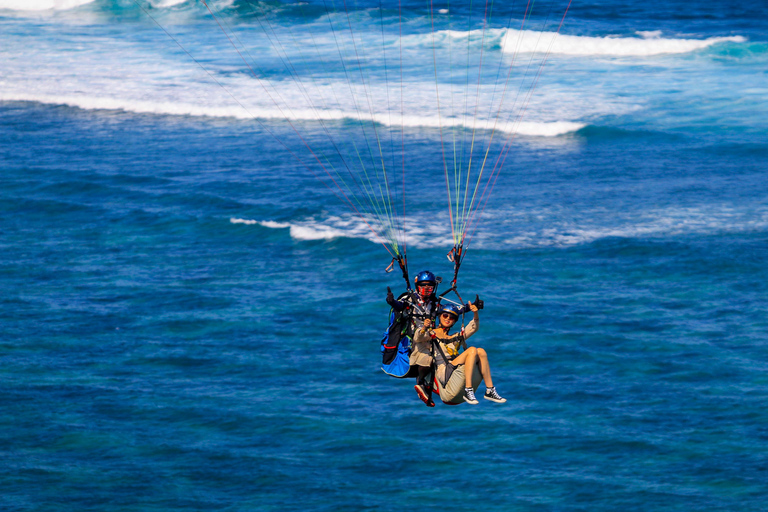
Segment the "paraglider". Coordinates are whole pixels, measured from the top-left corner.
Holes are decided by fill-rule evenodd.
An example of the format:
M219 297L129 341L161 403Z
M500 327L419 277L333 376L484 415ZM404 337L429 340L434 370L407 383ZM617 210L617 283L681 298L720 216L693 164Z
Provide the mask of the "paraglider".
M396 299L388 286L386 302L392 307L389 325L382 340L383 368L386 373L399 377L416 377L417 381L414 388L421 400L430 407L435 405L431 399L434 373L434 349L430 340L415 341L414 334L437 317L441 299L436 296L435 292L440 281L432 272L426 270L419 273L415 279L416 293L409 290ZM395 374L391 373L393 362L390 357L397 353L394 359L399 359L403 362L395 363L400 370ZM456 308L457 314L463 314L471 309L471 303ZM404 363L406 352L408 356L407 372ZM482 301L476 300L482 308Z
M345 1L323 0L307 3L270 5L246 1L238 5L259 27L228 24L217 6L208 0L200 0L246 75L256 84L262 107L255 116L244 101L137 2L142 9L211 79L285 149L285 154L321 181L389 254L388 273L399 267L407 289L396 298L388 287L389 322L381 343L382 371L397 378L416 377L415 391L423 402L433 407L432 391L436 382L443 401L451 403L458 393L446 398L453 380L439 377L456 357L478 370L491 391L491 401L504 402L494 389L485 353L481 348L453 354L456 338L461 346L477 329L481 299L465 303L457 289L460 269L548 57L571 2L567 0L551 0L537 18L530 2L517 13L513 6L495 6L491 0L474 4L428 3L429 32L410 27L400 2L364 5L362 10L351 11ZM443 161L434 163L434 175L426 177L427 183L445 182L452 245L447 255L454 273L445 292L435 294L441 280L427 270L418 274L412 290L407 257L407 195L416 182L408 176L409 162L414 155L405 142L414 129L436 131ZM282 7L296 10L307 22L302 32L283 24L276 14ZM475 318L456 336L445 338L453 325L442 324L470 312ZM529 32L533 19L542 21L538 45ZM436 118L421 115L425 104L436 106ZM434 81L433 87L423 86L424 69L429 69ZM276 133L268 119L277 119L288 135ZM461 392L473 404L472 386ZM453 293L459 302L446 296Z

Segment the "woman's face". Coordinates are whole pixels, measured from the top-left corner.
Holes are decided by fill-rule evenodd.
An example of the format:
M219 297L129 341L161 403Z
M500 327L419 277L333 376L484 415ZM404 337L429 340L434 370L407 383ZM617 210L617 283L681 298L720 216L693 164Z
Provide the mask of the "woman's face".
M440 325L445 329L452 327L455 323L457 319L452 314L448 313L442 313L440 316Z

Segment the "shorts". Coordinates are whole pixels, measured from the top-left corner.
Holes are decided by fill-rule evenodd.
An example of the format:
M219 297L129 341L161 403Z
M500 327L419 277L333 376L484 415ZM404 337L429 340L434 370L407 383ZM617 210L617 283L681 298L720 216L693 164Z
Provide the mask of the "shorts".
M457 404L464 403L465 389L465 365L459 365L454 370L445 386L438 381L438 389L441 400L446 403L453 404ZM475 363L472 378L472 389L476 391L483 379L479 367Z

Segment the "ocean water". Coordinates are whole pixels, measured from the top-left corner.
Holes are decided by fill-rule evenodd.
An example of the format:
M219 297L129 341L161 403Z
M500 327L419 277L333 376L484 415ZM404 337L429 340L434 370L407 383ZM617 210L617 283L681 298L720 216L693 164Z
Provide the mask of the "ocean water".
M708 2L573 1L557 33L568 2L547 0L526 14L526 4L393 2L214 2L122 0L0 0L0 509L11 511L323 511L476 509L486 511L761 511L768 495L768 5ZM470 222L468 249L458 281L464 299L479 295L487 302L473 343L488 350L495 383L508 402L425 408L408 380L393 379L380 371L379 341L387 323L386 287L404 288L400 275L383 271L392 259L387 232L407 255L411 274L427 268L450 280L454 229L445 186L472 157L476 177L486 150L489 163L480 185L495 184ZM393 228L381 213L382 183L391 185ZM335 188L338 178L362 185Z

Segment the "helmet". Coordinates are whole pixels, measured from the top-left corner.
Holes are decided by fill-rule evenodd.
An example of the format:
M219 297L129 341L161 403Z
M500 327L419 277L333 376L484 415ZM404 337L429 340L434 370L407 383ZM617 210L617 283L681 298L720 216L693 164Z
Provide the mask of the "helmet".
M422 271L416 276L415 281L417 290L422 299L426 301L429 296L433 295L437 285L437 280L434 274L429 271Z
M456 318L454 319L458 319L460 315L459 310L455 305L451 304L442 305L442 306L439 312L440 315L444 314L442 313L446 313L450 314Z
M431 272L427 270L421 272L417 275L414 282L418 285L419 283L426 282L431 283L434 287L437 281L435 275Z

